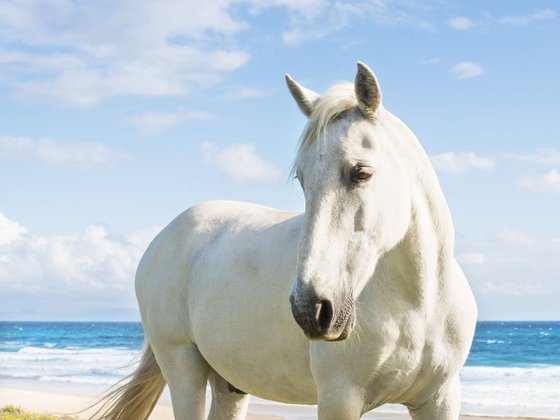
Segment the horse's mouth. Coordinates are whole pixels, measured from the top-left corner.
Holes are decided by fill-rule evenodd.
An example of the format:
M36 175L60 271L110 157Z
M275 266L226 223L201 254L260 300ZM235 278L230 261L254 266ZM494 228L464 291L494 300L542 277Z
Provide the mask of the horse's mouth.
M338 341L342 341L348 338L354 329L355 325L355 312L351 311L342 325L343 326L338 335L334 334L335 335L328 335L323 338L324 341L330 341L334 342Z

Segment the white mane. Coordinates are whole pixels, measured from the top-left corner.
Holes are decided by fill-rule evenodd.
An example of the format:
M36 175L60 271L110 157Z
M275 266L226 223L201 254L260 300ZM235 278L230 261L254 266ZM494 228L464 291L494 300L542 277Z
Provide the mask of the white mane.
M295 171L303 151L314 141L326 131L330 123L338 118L343 114L357 107L358 105L357 99L355 94L354 85L348 82L342 82L330 88L314 105L313 111L304 130L299 142L296 155L292 169L292 173Z

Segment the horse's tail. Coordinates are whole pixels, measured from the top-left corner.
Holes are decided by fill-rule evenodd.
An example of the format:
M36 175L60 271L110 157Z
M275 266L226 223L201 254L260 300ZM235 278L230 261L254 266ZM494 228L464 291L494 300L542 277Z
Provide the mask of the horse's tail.
M129 420L133 419L143 420L147 419L157 403L166 383L150 346L147 342L138 367L135 372L125 378L97 402L94 406L101 406L89 419L105 420Z

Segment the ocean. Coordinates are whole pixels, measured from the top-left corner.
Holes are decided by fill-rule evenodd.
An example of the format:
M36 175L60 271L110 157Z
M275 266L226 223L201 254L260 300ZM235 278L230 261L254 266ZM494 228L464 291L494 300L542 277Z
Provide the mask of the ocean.
M143 341L143 331L140 323L105 322L0 322L0 386L26 388L80 390L84 392L98 393L134 370ZM560 419L560 322L479 322L468 361L462 371L463 414L547 418ZM393 411L398 408L389 406L387 411Z

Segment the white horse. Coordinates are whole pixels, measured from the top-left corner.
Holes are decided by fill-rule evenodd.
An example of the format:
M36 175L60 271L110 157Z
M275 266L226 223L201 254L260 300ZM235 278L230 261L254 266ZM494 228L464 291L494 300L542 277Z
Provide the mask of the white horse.
M167 382L170 389L175 419L198 420L205 417L205 393L208 381L213 391L209 419L244 419L250 394L285 403L318 404L318 419L355 420L366 412L385 403L405 404L413 419L458 419L460 407L459 371L468 355L476 320L476 305L468 283L454 257L454 227L432 164L411 130L381 106L381 92L375 76L367 66L359 62L355 82L336 85L322 97L285 76L293 97L308 120L293 168L305 194L305 214L293 213L241 202L211 201L190 208L175 219L154 239L139 264L135 286L147 343L140 365L129 381L111 394L100 418L121 419L142 419L148 416Z

